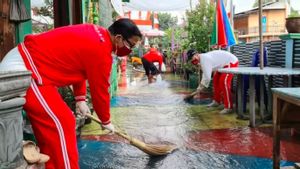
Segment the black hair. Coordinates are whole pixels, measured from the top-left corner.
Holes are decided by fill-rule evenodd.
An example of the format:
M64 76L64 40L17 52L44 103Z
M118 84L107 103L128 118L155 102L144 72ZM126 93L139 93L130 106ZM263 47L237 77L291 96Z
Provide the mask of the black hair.
M113 35L121 34L124 37L122 38L128 39L134 36L137 36L141 38L142 40L142 35L140 31L136 25L132 20L125 18L121 18L116 21L108 28L109 32Z
M187 51L187 58L189 62L195 54L198 53L195 49L191 49Z

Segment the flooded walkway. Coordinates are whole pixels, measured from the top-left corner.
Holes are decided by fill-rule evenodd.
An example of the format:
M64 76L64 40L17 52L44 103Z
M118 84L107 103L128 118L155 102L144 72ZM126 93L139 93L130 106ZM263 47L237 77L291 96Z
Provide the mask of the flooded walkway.
M237 120L235 114L222 115L218 114L221 108L206 108L205 104L210 102L209 94L205 94L198 98L191 104L183 101L183 97L192 90L186 88L187 84L180 77L169 74L163 75L163 82L148 85L146 78L143 73L128 70L127 72L120 77L119 89L117 97L113 98L111 102L112 123L120 130L147 143L174 143L180 148L167 156L159 157L151 157L131 145L125 140L116 135L108 135L102 131L99 125L95 123L87 124L82 130L82 134L81 138L78 142L80 157L80 168L85 169L153 169L214 169L218 168L227 169L267 169L272 168L272 129L269 125L258 128L248 128L249 121ZM300 139L296 137L291 137L289 131L284 131L283 136L281 154L284 161L280 162L282 166L291 165L295 162L300 160Z

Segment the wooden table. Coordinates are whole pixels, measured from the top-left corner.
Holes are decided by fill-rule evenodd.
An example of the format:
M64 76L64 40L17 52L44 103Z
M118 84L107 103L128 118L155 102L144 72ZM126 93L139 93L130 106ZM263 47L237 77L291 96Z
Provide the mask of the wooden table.
M243 98L242 96L243 92L243 75L249 75L249 91L250 121L250 127L255 127L256 123L255 114L255 76L259 74L261 79L263 79L265 75L266 76L272 77L273 76L283 76L300 75L300 69L285 68L265 67L262 70L258 67L239 67L235 68L226 68L218 69L218 72L225 73L237 74L238 76L238 88L238 95L237 102L242 102ZM264 105L264 92L263 81L264 80L260 80L260 92L261 94L260 105ZM237 111L239 116L243 116L242 105L241 103L238 103L238 106ZM264 117L264 106L260 106L260 114L263 119ZM269 84L272 84L271 79L273 78L269 78ZM270 95L269 100L271 100L272 96ZM269 86L270 90L271 86Z
M272 88L273 96L273 169L279 169L280 167L280 132L281 128L294 128L292 127L299 128L300 126L300 120L298 116L297 119L294 115L298 114L298 109L293 108L292 110L290 109L291 110L286 109L286 104L288 103L293 105L294 106L300 106L300 88ZM289 118L287 117L290 116Z

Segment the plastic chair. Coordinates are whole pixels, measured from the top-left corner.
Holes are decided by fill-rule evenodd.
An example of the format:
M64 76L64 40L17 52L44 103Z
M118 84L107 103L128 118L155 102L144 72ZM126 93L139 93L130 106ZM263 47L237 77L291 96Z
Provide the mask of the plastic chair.
M243 78L244 89L243 94L243 112L246 112L246 108L247 100L249 85L249 75L244 75ZM261 76L257 75L255 77L255 86L256 96L256 100L260 105L260 77ZM259 49L257 49L252 58L251 68L252 67L258 67L258 66L260 62L260 54ZM263 83L264 85L264 100L265 108L267 111L268 105L268 100L265 83ZM268 65L267 64L267 60L268 56L267 48L265 47L264 47L264 66Z

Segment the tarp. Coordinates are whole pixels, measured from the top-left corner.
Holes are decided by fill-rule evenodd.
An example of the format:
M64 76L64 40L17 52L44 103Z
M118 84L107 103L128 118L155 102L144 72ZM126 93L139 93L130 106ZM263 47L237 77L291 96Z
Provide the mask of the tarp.
M123 4L121 0L111 0L111 3L116 12L121 16L124 16L124 12L122 4L123 6Z
M180 11L189 10L191 7L191 5L193 9L199 2L198 0L131 0L128 2L124 2L123 5L125 11L130 11L134 10L143 11L160 11L158 12L167 11Z
M142 33L143 35L149 37L150 37L164 36L164 31L159 30L155 29L150 29L152 30L142 31Z

